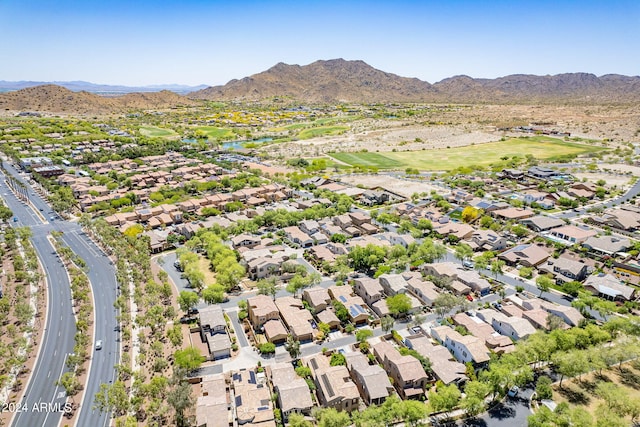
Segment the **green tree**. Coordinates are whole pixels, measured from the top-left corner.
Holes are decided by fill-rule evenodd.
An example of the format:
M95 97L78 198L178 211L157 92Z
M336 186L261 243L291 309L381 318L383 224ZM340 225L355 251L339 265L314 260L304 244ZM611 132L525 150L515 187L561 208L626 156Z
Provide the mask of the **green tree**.
M379 264L383 263L386 256L386 252L384 248L371 244L367 244L365 247L357 246L347 255L354 269L363 272L369 272L376 268Z
M455 248L455 252L454 254L456 258L462 261L469 259L473 256L473 250L468 244L464 243L458 243Z
M440 385L435 392L430 390L429 395L429 401L433 409L437 412L443 411L447 414L458 405L460 401L461 395L460 391L454 383L447 386Z
M359 343L363 343L373 336L373 331L369 329L360 329L355 333L356 341Z
M400 403L397 407L397 413L400 419L402 419L408 426L413 427L420 425L422 421L428 414L427 406L422 402L417 401L413 400L408 400Z
M195 292L187 291L181 291L178 298L178 303L182 311L186 313L187 312L198 304L200 298Z
M387 315L382 318L381 319L381 324L382 330L386 333L390 332L393 328L394 324L394 320L391 316Z
M294 412L289 415L288 419L288 423L289 427L313 427L313 424L309 421L307 421L303 415Z
M289 334L285 343L285 347L286 351L290 354L291 358L295 360L300 356L300 342L297 340L293 338L293 336Z
M276 279L275 277L270 277L265 279L259 280L256 285L258 290L258 294L271 296L274 300L278 289Z
M491 262L491 271L497 279L497 276L503 272L503 268L505 264L506 263L502 260L497 259Z
M275 344L268 342L266 343L260 344L259 349L259 351L263 354L274 354L276 349L276 348Z
M185 411L195 405L195 400L192 394L192 385L178 374L172 380L172 387L167 396L167 401L174 410L175 412L175 425L178 427L185 427L189 425L188 421L185 416Z
M540 296L541 296L543 292L548 292L551 287L553 284L553 280L547 276L545 275L541 275L536 278L536 285L540 291Z
M183 350L177 350L174 355L175 364L179 367L189 372L197 370L206 359L195 347L191 346Z
M202 297L204 301L208 304L222 303L225 299L224 293L225 289L224 287L218 284L211 284L202 290Z
M538 400L547 399L551 399L553 395L552 381L549 377L545 376L540 376L536 384L536 394Z
M315 416L318 421L318 427L346 427L350 425L351 421L348 413L343 411L338 411L333 408L325 408L315 412Z
M411 309L411 300L406 294L400 293L386 299L386 303L390 313L395 316L406 316Z
M82 386L74 372L65 372L56 383L61 386L65 389L66 395L72 398L81 390Z
M122 416L129 410L130 406L129 395L124 382L118 380L111 384L101 384L100 389L94 398L94 408L102 412L113 412L117 416Z
M480 381L469 381L465 386L465 397L461 400L460 404L469 416L474 417L483 412L486 409L485 398L491 391L489 385Z
M333 352L331 356L330 363L331 366L345 366L346 364L346 360L345 356L341 353L337 352Z
M458 298L451 294L443 293L436 298L433 303L434 310L440 319L442 318L454 308L458 303Z

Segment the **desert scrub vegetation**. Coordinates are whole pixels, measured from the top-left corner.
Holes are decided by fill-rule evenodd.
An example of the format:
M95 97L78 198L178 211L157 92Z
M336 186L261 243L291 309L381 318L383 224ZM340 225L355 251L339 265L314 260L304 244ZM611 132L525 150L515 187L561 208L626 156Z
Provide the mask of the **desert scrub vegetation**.
M118 319L121 324L123 353L120 364L115 367L118 374L115 383L103 384L94 399L95 407L102 411L114 411L116 423L143 422L149 425L167 425L172 418L175 425L182 425L194 403L190 386L186 379L188 371L178 359L183 360L183 336L177 318L177 313L172 303L172 289L165 272L157 275L160 282L155 280L151 268L148 237L140 236L125 236L101 219L93 221L84 216L82 223L108 254L112 254L116 260L116 277L121 291L115 305L121 311ZM137 345L138 356L134 361L131 356L131 347ZM192 367L193 358L188 358L187 366ZM137 311L131 309L135 306Z

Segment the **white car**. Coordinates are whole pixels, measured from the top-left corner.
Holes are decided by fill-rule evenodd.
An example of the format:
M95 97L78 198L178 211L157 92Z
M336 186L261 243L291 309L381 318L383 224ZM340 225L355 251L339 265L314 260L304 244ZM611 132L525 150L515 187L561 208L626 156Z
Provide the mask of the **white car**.
M95 344L95 349L97 350L101 350L102 348L102 340L97 340Z

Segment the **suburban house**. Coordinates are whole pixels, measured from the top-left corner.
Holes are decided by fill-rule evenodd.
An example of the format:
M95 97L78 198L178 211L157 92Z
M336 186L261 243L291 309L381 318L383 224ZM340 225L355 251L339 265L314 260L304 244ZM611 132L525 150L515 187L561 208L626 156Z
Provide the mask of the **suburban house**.
M484 341L486 347L498 354L507 353L516 349L511 339L496 332L492 326L475 316L470 316L465 313L459 313L453 316L453 320L454 324L462 326L472 335Z
M331 366L328 358L322 354L317 354L303 359L304 364L311 369L316 387L318 399L322 406L350 412L358 409L360 400L360 395L357 387L351 379L348 371L345 366Z
M535 329L530 322L523 318L517 317L508 317L504 314L491 309L483 309L476 312L477 316L478 317L491 325L496 331L505 336L517 340L523 339L536 332Z
M589 238L597 235L596 231L592 229L584 227L579 227L572 225L567 225L552 229L548 233L548 237L552 238L555 241L571 245L576 244L581 244Z
M485 364L490 360L488 348L485 345L483 340L471 335L464 336L449 326L438 326L430 329L429 334L436 340L449 350L459 362L463 363L472 362L477 367Z
M355 324L360 324L367 323L369 319L369 314L366 308L366 305L361 297L351 295L352 288L349 286L338 286L332 285L328 290L333 299L337 300L344 305L348 312L350 321Z
M409 234L399 234L394 232L390 232L385 234L385 236L391 245L399 245L405 248L414 243L415 243L415 238Z
M507 243L506 239L495 232L491 230L478 230L472 233L471 240L467 243L475 250L493 251L495 252L499 251L505 248Z
M455 279L456 280L471 288L473 292L477 294L482 296L486 295L490 292L491 288L491 284L476 271L472 270L458 269Z
M614 255L628 250L632 246L629 239L613 235L593 236L586 239L582 244L583 247L587 248L590 252L601 255Z
M233 248L236 249L243 247L250 248L254 248L260 244L260 237L251 235L245 233L232 237L231 241Z
M400 274L392 274L386 273L379 276L379 281L387 296L393 296L399 293L407 293L407 282L404 277Z
M549 253L541 246L530 244L521 244L513 247L499 254L498 257L507 263L513 266L519 264L528 267L533 267L537 266L549 258Z
M559 257L558 259L550 258L538 266L538 270L543 273L549 273L553 275L557 283L563 283L573 281L581 281L585 279L588 273L589 268L588 265L583 262L569 258Z
M491 212L490 215L505 220L520 220L534 216L535 212L532 210L524 208L518 208L510 207L508 208L502 209Z
M578 326L584 318L580 312L574 307L548 303L545 302L542 306L543 309L549 313L559 317L567 324L570 326Z
M275 299L275 304L280 312L280 316L293 338L301 342L305 342L313 340L314 336L314 330L312 326L313 318L311 312L303 307L302 300L290 296L286 296Z
M207 375L203 375L199 385L199 389L196 393L197 397L196 402L196 425L200 427L229 427L233 425L230 397L229 391L224 374Z
M247 299L248 317L253 327L257 330L270 320L279 320L279 311L272 298L266 295L257 295Z
M633 231L640 228L640 213L624 209L610 209L599 218L594 218L595 221L620 230Z
M416 278L412 278L407 281L407 287L408 291L416 297L423 305L431 307L435 300L440 294L437 290L436 286L432 282L426 281Z
M370 365L367 357L362 352L350 352L345 354L347 367L351 375L352 380L356 385L364 402L368 405L376 404L380 405L390 396L394 389L385 370L377 364Z
M634 288L624 284L621 280L610 274L599 273L595 275L589 276L583 284L585 289L600 297L615 301L620 301L622 302L632 300L635 296L636 293Z
M314 245L314 240L307 234L302 231L299 227L295 226L291 226L283 229L287 238L292 242L304 248L310 247Z
M458 288L455 292L459 294L467 293L471 290L481 295L486 295L490 290L491 286L489 282L480 275L477 271L464 269L461 265L451 262L441 262L443 263L424 264L423 269L425 275L449 279L452 287Z
M565 222L561 219L549 216L543 215L538 215L533 217L532 217L521 220L520 223L536 232L540 232L547 231L551 229L565 225Z
M419 398L424 394L424 390L428 382L427 375L422 366L419 360L409 355L403 356L399 352L390 342L382 341L372 346L373 353L382 365L389 376L393 379L393 383L398 393L402 399Z
M232 385L235 397L234 402L236 416L238 425L243 425L248 424L256 426L272 426L275 420L270 390L266 385L266 379L264 373L258 373L252 370L243 369L232 374Z
M280 344L285 342L288 336L288 331L279 319L274 319L272 320L268 320L263 326L264 334L268 342L276 344Z
M314 287L306 288L303 292L302 299L307 302L314 311L316 313L320 312L326 309L329 305L331 301L331 298L328 291L324 288L317 286L312 286Z
M416 351L421 355L429 359L431 363L431 368L437 380L441 381L446 385L453 383L459 384L468 380L466 373L466 366L462 363L458 362L444 346L440 345L434 345L429 338L421 334L409 336L405 338L405 346Z
M296 413L310 416L311 410L314 406L311 396L309 387L306 381L297 375L293 366L291 363L277 363L267 367L270 373L273 390L277 396L278 404L282 412L282 418L286 421L291 413Z
M213 305L204 308L199 311L199 319L200 333L202 341L207 343L210 360L216 360L231 356L231 343L226 330L226 322L221 307Z
M464 240L470 238L474 232L475 228L468 224L460 222L448 222L444 224L434 224L434 231L443 236L444 237L453 236L460 240Z
M368 277L362 277L354 280L354 284L353 288L355 293L362 298L367 305L371 306L376 302L383 299L383 293L384 291L382 286L378 280Z

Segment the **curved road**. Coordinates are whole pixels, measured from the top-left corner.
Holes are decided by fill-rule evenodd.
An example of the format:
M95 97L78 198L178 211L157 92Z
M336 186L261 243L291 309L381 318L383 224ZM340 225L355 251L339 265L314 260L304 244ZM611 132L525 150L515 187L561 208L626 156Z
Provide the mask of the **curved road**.
M65 404L66 398L63 387L55 386L55 382L66 369L65 363L67 355L72 352L74 347L75 323L71 306L71 295L67 274L46 237L52 230L61 231L63 242L86 262L94 300L94 341L103 340L102 350L96 350L92 344L89 375L84 392L84 397L80 407L76 425L97 427L110 425L110 414L92 410L94 396L99 390L100 384L113 382L116 374L114 367L119 361L120 343L114 304L118 293L115 277L115 270L108 258L84 233L77 223L63 221L51 211L50 206L36 194L13 167L4 162L4 166L14 177L27 185L31 206L22 203L8 190L4 179L0 185L0 191L18 219L13 225L31 227L33 231L33 244L44 267L49 283L49 298L47 324L40 353L23 401L30 409L34 403L49 402ZM62 416L61 412L30 412L16 414L12 426L58 426Z

